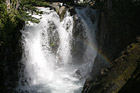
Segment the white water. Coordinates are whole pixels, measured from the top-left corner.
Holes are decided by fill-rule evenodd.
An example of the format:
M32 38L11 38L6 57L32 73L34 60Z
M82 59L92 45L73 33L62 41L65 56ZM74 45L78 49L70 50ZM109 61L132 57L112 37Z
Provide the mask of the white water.
M22 34L23 50L24 50L23 54L22 61L25 66L24 72L22 71L20 72L21 76L18 89L22 90L23 91L28 91L31 93L81 93L86 78L89 78L93 63L96 55L96 49L90 46L95 46L95 26L98 24L92 24L89 18L86 13L88 9L88 8L82 10L78 9L76 10L84 25L86 29L85 30L88 44L84 46L86 46L86 50L84 54L84 59L82 63L81 61L81 65L74 66L75 64L72 60L72 52L71 54L72 45L73 33L72 35L73 23L73 17L69 15L68 11L66 15L66 16L61 23L60 19L56 12L53 11L48 8L38 8L43 11L44 11L44 13L41 17L41 19L39 24L35 24L31 23L26 25L24 31L23 29ZM55 47L55 52L53 52L53 51L55 44L59 44ZM80 74L76 73L79 69L80 73ZM32 15L34 16L39 18L40 17L36 15ZM53 44L51 41L53 37ZM52 29L54 31L49 31ZM92 11L93 13L94 15L94 11Z

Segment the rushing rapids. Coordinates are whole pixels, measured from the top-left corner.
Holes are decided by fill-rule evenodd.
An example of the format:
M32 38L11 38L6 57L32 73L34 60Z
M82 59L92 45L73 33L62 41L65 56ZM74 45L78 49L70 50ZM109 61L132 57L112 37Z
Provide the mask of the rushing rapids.
M41 16L36 15L32 15L35 17L40 18L40 23L37 23L39 24L29 22L22 31L23 54L21 62L23 63L23 65L20 74L20 78L19 85L16 90L20 93L20 92L35 93L81 93L85 80L90 77L90 73L92 70L93 63L96 55L96 46L95 33L97 25L97 20L94 21L96 22L92 22L90 17L94 15L95 19L97 19L97 13L95 10L88 8L80 9L76 8L77 16L77 20L79 20L79 23L75 24L76 28L74 28L74 17L70 15L68 11L65 16L65 17L61 22L59 16L54 10L50 10L49 8L39 8L40 10L44 12ZM78 42L82 43L83 48L82 53L77 53L78 55L82 55L82 60L75 58L78 56L74 56L75 51L73 52L74 48L77 46ZM74 35L73 30L77 28L82 28L82 31L78 31L84 35L82 35L84 39L85 40L81 40L79 37L75 38ZM78 24L82 24L79 27Z

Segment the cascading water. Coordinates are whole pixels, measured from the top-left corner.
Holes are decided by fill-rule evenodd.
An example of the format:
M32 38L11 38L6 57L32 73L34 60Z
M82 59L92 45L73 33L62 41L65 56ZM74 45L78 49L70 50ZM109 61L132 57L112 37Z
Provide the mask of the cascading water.
M48 8L39 8L40 10L44 12L40 18L40 23L36 24L33 23L27 24L22 32L23 52L22 62L25 66L24 69L21 69L19 85L17 89L19 92L24 92L28 91L30 93L81 93L85 80L89 77L90 71L91 73L93 63L96 55L96 51L94 47L96 43L95 42L95 33L97 22L93 24L90 19L89 16L91 14L97 15L94 10L90 9L91 8L80 9L76 9L77 14L80 19L81 17L81 23L83 23L83 27L85 28L85 34L86 40L84 40L88 43L84 43L85 49L83 56L83 61L79 63L81 64L76 65L77 62L73 61L72 46L72 42L74 41L73 34L73 23L74 25L73 17L69 15L68 11L65 17L61 23L59 16L55 11L51 10ZM39 18L40 17L36 15L32 15L34 16ZM90 12L88 15L88 11Z

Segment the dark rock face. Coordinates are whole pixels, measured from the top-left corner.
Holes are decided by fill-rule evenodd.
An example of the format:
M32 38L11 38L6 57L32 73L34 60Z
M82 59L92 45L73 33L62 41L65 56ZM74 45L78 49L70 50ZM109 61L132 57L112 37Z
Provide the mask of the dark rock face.
M120 56L121 52L122 51L130 44L134 42L136 42L136 36L140 34L139 30L138 30L139 28L132 27L132 26L121 23L115 23L115 24L110 21L108 21L112 19L109 19L109 15L107 15L103 13L101 13L100 25L99 30L100 30L98 34L98 45L99 51L97 56L95 60L94 66L93 68L93 76L94 76L101 71L96 71L99 70L101 68L107 67L110 63L111 62L116 59L116 58ZM108 59L108 62L107 62L103 59L104 57ZM94 73L94 72L98 72L96 73ZM135 29L135 33L134 31ZM94 68L95 66L95 70Z
M72 31L73 35L72 50L72 54L73 58L72 56L74 62L78 62L76 63L80 64L78 63L83 61L83 57L85 50L86 49L84 43L82 42L86 40L86 35L84 34L86 34L84 30L85 30L85 28L82 22L81 21L80 17L79 19L77 15L74 16L73 33Z
M92 71L93 80L91 84L84 84L89 86L88 87L84 87L83 93L119 93L117 92L124 93L133 93L131 92L139 93L140 89L139 72L140 72L139 67L139 53L140 49L139 44L134 42L140 42L139 37L140 33L139 28L140 30L140 27L135 25L139 25L128 21L127 22L129 23L127 23L122 20L116 19L118 21L114 21L111 16L111 13L114 12L112 8L112 0L106 0L104 6L102 7L107 9L100 13L99 30L99 31L97 35L98 37L98 54L95 60L93 67L93 73ZM104 58L106 58L109 60L104 60ZM102 69L106 69L107 67L107 71ZM127 45L129 47L126 49ZM136 37L137 37L137 40L136 41ZM131 44L134 43L135 43L135 44Z
M69 11L71 15L71 16L76 14L75 7L70 7Z
M46 30L42 32L42 41L43 39L42 43L43 42L42 48L43 46L43 49L49 48L52 52L53 53L56 55L57 54L57 50L59 45L60 40L59 39L58 30L57 32L57 27L54 22L50 21L48 21L49 27L48 29L47 27L48 35L49 43L50 47L47 47L46 44L47 43L46 41L46 37L45 33L46 35Z

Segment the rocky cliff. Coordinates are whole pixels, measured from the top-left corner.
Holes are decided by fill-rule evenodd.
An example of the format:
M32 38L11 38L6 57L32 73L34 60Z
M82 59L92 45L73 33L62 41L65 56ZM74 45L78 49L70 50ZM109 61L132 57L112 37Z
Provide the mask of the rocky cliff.
M131 92L137 93L139 92L140 80L139 81L140 67L139 69L140 59L140 43L134 43L127 47L127 48L122 54L121 56L114 61L113 61L111 66L109 68L105 68L96 81L92 82L90 86L83 92L85 93L119 93L117 92L124 93L133 93Z
M132 91L135 91L135 93L138 93L139 89L139 71L139 52L140 46L139 48L139 43L136 43L136 37L140 35L139 29L140 29L138 21L140 19L136 16L139 15L137 10L132 11L135 15L128 16L132 13L130 13L132 9L132 4L130 5L126 2L121 2L122 3L124 3L123 6L116 5L120 3L119 2L110 0L107 0L99 3L103 5L102 6L97 8L101 11L100 14L99 30L98 37L98 55L95 60L93 67L92 77L93 77L92 81L87 80L83 93L116 93L120 92L127 93L132 93ZM118 8L122 7L122 11L117 9ZM134 8L139 10L138 6ZM131 6L131 8L127 7L128 6ZM135 43L136 44L131 44L131 43Z

